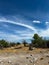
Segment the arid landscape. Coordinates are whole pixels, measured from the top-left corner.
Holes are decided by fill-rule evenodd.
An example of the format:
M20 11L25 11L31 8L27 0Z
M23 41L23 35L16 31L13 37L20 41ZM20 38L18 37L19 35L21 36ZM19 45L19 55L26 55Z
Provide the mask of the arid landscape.
M0 40L0 65L49 65L49 40L45 40L41 38L38 34L34 34L34 40L30 41L33 43L28 43L24 40L22 43L16 42L18 43L10 42L10 43L4 40Z
M0 65L49 65L49 0L0 0Z
M1 50L0 51L0 65L49 65L49 49L47 48L48 49L37 48L33 48L33 50L31 51L28 50L28 47L24 47L23 45L20 45L21 48L20 49L16 49L17 47L18 46L9 48L5 48Z

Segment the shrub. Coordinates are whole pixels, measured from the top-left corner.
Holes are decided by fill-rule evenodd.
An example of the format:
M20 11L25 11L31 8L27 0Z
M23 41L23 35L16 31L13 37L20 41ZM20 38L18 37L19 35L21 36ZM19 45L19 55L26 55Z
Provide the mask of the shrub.
M8 41L7 43L5 40L0 40L0 44L1 46L7 48L5 47L9 47Z
M15 46L16 44L17 43L11 42L10 41L10 46Z
M20 45L22 43L17 42L16 45Z

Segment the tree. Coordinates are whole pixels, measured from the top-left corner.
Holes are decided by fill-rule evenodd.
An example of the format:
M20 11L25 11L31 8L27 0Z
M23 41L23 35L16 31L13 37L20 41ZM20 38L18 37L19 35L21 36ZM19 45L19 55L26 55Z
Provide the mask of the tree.
M29 44L29 50L34 50L32 48L32 44Z
M0 40L0 44L1 46L6 48L7 47L9 46L9 43L4 40Z
M34 41L35 40L39 38L39 35L38 34L34 34L33 39L34 37Z
M32 45L38 47L39 39L40 38L38 34L34 34L32 42Z
M45 42L42 38L42 36L41 38L38 34L34 34L33 39L35 39L31 41L33 41L33 46L38 47L43 47L41 48L46 47L46 43Z
M46 40L47 47L49 48L49 40Z
M16 45L20 45L22 43L18 42L17 41Z
M26 47L27 42L25 40L23 41L24 47Z

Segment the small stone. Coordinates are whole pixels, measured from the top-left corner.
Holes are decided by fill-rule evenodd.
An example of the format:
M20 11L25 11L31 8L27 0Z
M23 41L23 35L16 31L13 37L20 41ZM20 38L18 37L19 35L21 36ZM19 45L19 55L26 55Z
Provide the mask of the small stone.
M27 60L29 57L26 57Z
M11 63L10 59L8 62L9 63Z
M39 52L42 53L42 51Z
M48 57L49 57L49 55L45 56Z
M40 60L43 60L43 58L40 58Z
M30 63L34 63L32 62L34 61L30 60L29 59Z
M32 56L31 54L30 56Z
M49 65L49 62L48 63Z

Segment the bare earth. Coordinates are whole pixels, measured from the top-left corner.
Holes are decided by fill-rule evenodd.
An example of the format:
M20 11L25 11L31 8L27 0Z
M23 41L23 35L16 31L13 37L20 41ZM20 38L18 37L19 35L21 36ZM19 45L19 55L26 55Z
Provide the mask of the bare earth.
M39 49L35 48L34 50L30 51L29 52L28 48L24 48L24 47L20 49L9 48L1 50L0 51L0 65L49 65L49 49Z

